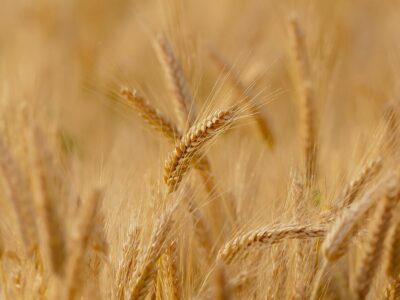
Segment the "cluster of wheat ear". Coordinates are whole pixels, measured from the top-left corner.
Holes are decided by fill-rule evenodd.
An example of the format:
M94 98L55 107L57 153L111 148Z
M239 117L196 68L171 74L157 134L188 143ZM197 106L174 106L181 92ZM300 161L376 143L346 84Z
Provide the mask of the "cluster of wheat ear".
M10 16L26 16L23 27L0 11L0 29L0 42L8 45L0 53L0 299L131 299L269 299L400 299L400 146L399 140L400 104L398 100L399 57L391 38L399 34L398 21L400 6L391 1L374 4L370 1L302 1L296 2L250 1L241 4L230 1L166 1L102 1L98 4L79 0L54 2L45 0L39 5L4 4ZM113 67L112 59L120 66L118 71L102 72Z

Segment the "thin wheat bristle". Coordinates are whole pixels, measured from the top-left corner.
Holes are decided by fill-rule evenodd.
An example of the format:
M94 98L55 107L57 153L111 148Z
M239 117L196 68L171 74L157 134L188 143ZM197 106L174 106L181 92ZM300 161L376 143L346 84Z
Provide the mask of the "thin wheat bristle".
M249 106L249 110L250 114L254 117L256 121L257 127L263 138L267 143L270 148L274 148L275 142L275 138L268 120L267 118L262 116L260 111L254 103L254 97L249 90L245 85L242 80L238 72L237 72L230 66L228 64L221 56L214 51L210 51L210 55L212 59L218 67L224 76L225 75L234 88L239 97L243 100L245 104Z
M179 128L186 130L193 123L192 110L193 100L183 70L167 38L163 36L159 36L156 42L158 55L165 72L168 86L171 91L174 101L175 112L178 122Z
M131 284L132 277L136 270L138 266L138 256L139 252L140 240L139 241L141 231L139 226L135 226L130 232L126 243L123 248L123 255L116 277L116 286L117 290L116 295L117 299L122 300L126 299L127 295L126 294Z
M19 229L25 248L27 255L32 254L38 245L38 235L35 218L35 213L33 200L30 194L28 183L26 178L24 178L19 167L9 151L3 140L0 137L0 165L2 176L9 194L10 199L13 205L15 213L17 217Z
M220 111L215 113L198 124L193 125L185 135L175 144L175 149L168 157L164 166L164 180L168 187L170 192L175 191L189 167L190 162L194 159L192 158L199 153L206 142L210 140L232 123L236 115L234 110L229 110L225 111Z
M154 108L141 96L134 90L127 88L121 88L120 94L124 97L127 101L139 114L142 118L146 120L148 124L156 130L163 134L170 142L175 143L176 139L179 138L180 134L177 128L169 121L158 111Z
M392 218L394 209L400 200L400 189L397 181L394 186L389 187L384 199L379 205L373 220L372 221L368 237L365 243L363 257L361 258L360 265L356 273L354 288L357 299L365 299L369 292L373 278L374 278L382 256L384 243Z
M67 258L67 249L65 229L65 222L61 216L57 203L61 203L63 200L59 191L55 189L55 185L50 163L53 159L50 151L45 144L47 144L44 138L44 134L37 126L33 126L31 134L32 164L32 178L36 201L36 205L39 216L40 214L39 224L41 228L40 232L42 236L44 250L49 256L52 269L57 275L64 275L64 268Z
M173 221L173 214L177 207L177 203L166 211L160 219L151 237L151 243L144 256L143 260L139 269L137 269L134 275L134 281L130 293L129 299L134 300L138 300L145 299L154 285L154 281L156 276L157 270L156 264L166 247L166 240L172 227Z
M272 245L288 239L301 239L320 238L325 236L326 232L325 226L319 224L315 225L281 224L279 225L269 226L255 230L240 236L229 242L218 252L218 257L228 263L232 261L239 253L256 244Z
M84 285L85 279L84 280L85 264L85 256L92 238L95 222L96 215L102 196L102 192L98 190L94 190L88 199L83 204L77 220L75 231L71 237L71 252L69 257L67 266L65 287L64 294L64 299L69 300L78 299Z
M300 107L301 136L303 144L303 151L305 168L305 174L308 187L314 180L316 175L317 159L317 138L316 127L314 90L313 87L310 68L306 48L304 34L296 17L292 17L289 22L291 49L298 87Z

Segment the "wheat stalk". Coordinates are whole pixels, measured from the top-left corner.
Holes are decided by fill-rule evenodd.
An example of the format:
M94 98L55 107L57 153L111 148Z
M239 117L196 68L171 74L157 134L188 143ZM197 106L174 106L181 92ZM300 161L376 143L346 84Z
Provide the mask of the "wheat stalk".
M89 198L83 203L77 223L76 230L71 238L71 251L67 266L67 269L65 283L64 298L69 300L78 299L84 284L85 258L90 242L92 238L95 225L95 220L97 211L103 194L98 190L94 190Z
M38 236L35 218L34 205L29 189L28 181L23 175L17 163L2 139L0 137L0 166L3 178L6 184L10 200L12 202L17 218L20 232L25 248L27 254L29 255L34 252L38 245Z
M343 207L347 207L347 206L351 205L358 195L362 190L373 178L377 176L382 167L382 161L380 157L371 162L363 168L359 175L355 179L351 181L347 188L345 189L343 199Z
M296 77L300 94L300 109L301 135L303 143L303 151L305 167L305 173L307 185L309 187L314 180L316 175L317 157L317 141L315 113L314 104L315 106L314 92L306 47L304 34L296 17L292 17L289 22L291 50L296 73Z
M63 200L60 191L55 189L55 182L57 178L54 178L50 164L53 160L50 150L46 147L46 143L43 132L36 126L32 125L31 135L32 163L32 176L33 186L35 193L37 210L40 216L40 221L42 238L44 242L44 251L49 254L52 269L56 274L61 275L64 273L64 267L67 257L65 223L61 216L56 204Z
M176 241L172 241L167 248L162 258L164 278L167 278L168 283L167 287L169 291L169 299L176 300L182 299L182 290L179 277L178 262L178 254L177 243Z
M369 292L371 285L371 283L376 273L383 251L383 247L385 240L391 221L393 215L393 211L400 199L400 189L397 181L393 186L389 186L388 190L384 199L379 205L373 220L372 221L369 236L364 247L364 253L361 259L360 266L356 271L355 284L354 288L357 299L365 299Z
M190 108L193 103L193 100L182 68L169 42L165 36L159 36L156 42L156 47L159 59L164 69L166 75L167 83L173 97L176 116L177 118L179 127L185 131L194 122Z
M144 299L149 293L153 285L157 270L156 264L163 252L166 246L165 242L171 229L173 222L172 216L177 207L176 203L162 215L151 237L151 243L145 254L145 256L140 268L136 270L134 277L135 279L132 286L129 299L134 300L139 300Z
M231 84L234 88L239 97L243 97L243 100L246 105L248 105L250 114L255 118L258 130L265 141L270 148L273 148L275 144L275 139L270 125L267 119L261 115L260 111L254 103L253 100L255 98L249 90L245 85L240 76L238 72L237 72L214 50L210 51L210 56L217 66L222 73L227 77Z
M358 223L364 218L366 214L375 204L379 197L378 193L381 186L382 185L378 183L375 187L368 191L359 201L354 203L342 213L342 214L336 221L328 233L322 245L322 251L326 259L332 262L337 260L347 252L350 240L354 237L358 230Z
M190 163L196 155L200 152L202 147L210 140L223 130L227 128L234 120L236 116L236 111L232 109L225 111L220 111L213 114L198 124L193 125L185 135L176 143L174 151L169 155L165 163L164 170L164 180L168 187L170 192L175 191L178 187L189 167Z
M120 93L131 107L135 109L142 118L147 121L148 124L163 135L168 140L173 143L181 136L178 130L172 123L157 110L150 105L147 101L134 90L125 87L121 89Z
M227 263L229 263L241 252L257 244L272 245L288 239L301 239L320 238L325 236L326 232L326 227L320 224L316 225L281 224L279 224L258 229L242 235L226 243L224 247L219 250L218 257Z
M130 232L126 243L123 248L123 256L116 276L117 280L116 287L117 287L117 291L116 295L117 299L122 300L126 299L126 292L129 288L133 274L137 268L137 259L139 251L140 241L139 239L141 230L139 226L135 226Z

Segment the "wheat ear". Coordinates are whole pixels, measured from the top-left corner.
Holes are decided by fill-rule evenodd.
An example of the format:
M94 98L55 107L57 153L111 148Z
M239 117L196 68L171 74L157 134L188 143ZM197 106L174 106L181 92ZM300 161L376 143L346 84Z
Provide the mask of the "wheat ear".
M350 183L344 192L343 203L343 207L351 205L358 195L367 184L378 174L382 167L382 161L380 157L367 164L363 169L359 175L353 180Z
M268 120L262 116L260 111L254 103L253 100L255 98L248 89L243 82L238 72L235 71L215 50L210 51L210 56L224 76L225 75L235 89L236 92L239 97L244 97L242 99L249 108L250 114L255 118L258 130L265 141L270 148L273 148L275 144L275 138Z
M307 187L314 181L316 175L317 157L317 140L314 102L315 102L309 63L306 48L304 34L299 25L297 18L293 17L289 22L291 49L295 70L299 93L300 93L300 109L301 135L303 143L303 149Z
M116 276L117 280L116 287L117 287L117 291L116 295L118 300L124 300L126 297L126 293L129 289L131 283L131 279L133 275L137 268L137 259L139 251L140 239L140 227L135 226L130 232L126 243L123 248L123 256Z
M64 299L71 300L78 299L84 284L84 280L83 275L84 275L85 255L88 249L90 241L92 237L95 225L95 220L98 207L102 198L102 194L99 190L95 190L87 200L83 204L77 222L77 226L71 238L71 251L67 266L65 286Z
M172 241L167 248L162 258L163 272L163 277L168 279L167 282L167 287L169 291L169 299L178 300L182 299L182 288L180 283L178 265L178 254L177 243L176 241Z
M0 137L0 167L4 181L17 218L20 232L25 248L27 254L29 255L34 252L38 245L38 236L35 218L34 207L33 200L30 193L27 179L23 177L23 174L14 158L12 156L8 148Z
M360 265L356 272L355 283L354 288L357 299L365 299L370 289L372 281L376 273L383 251L383 247L385 240L391 221L393 215L393 211L400 199L400 189L397 181L394 186L390 186L383 200L379 205L373 220L372 221L368 238L365 244L363 257L361 258Z
M325 236L326 232L325 226L319 224L315 225L281 224L279 225L269 226L252 231L236 238L227 243L218 253L218 257L227 263L229 263L241 252L257 244L271 245L283 241L281 240L296 239L301 239L320 238Z
M163 136L171 142L175 143L176 139L179 138L180 134L175 126L165 117L156 109L150 105L147 101L134 90L125 87L120 89L120 93L131 107L136 110L139 115L152 127L156 130L160 132Z
M358 230L358 223L364 218L366 214L375 204L379 197L378 192L381 186L379 183L377 186L367 192L359 201L354 203L342 213L342 214L336 221L328 233L322 245L322 251L326 259L331 262L335 261L341 257L347 252L349 243L356 234Z
M400 247L400 220L396 220L390 232L386 245L386 250L385 261L386 265L385 267L385 271L388 277L392 279L397 279L400 275L400 255L399 251Z
M164 69L166 75L167 83L173 97L176 116L177 118L179 127L185 131L193 122L193 118L189 107L194 103L182 68L167 38L163 36L158 36L156 43L156 47L159 59Z
M140 268L136 270L132 287L129 299L134 300L144 300L151 290L154 284L154 280L157 272L157 262L165 250L166 244L166 240L173 224L173 214L176 209L177 205L175 204L165 212L158 222L157 226L153 232L151 239L151 243L145 254L143 262Z
M169 155L165 163L164 170L164 180L168 187L170 192L175 191L189 167L190 163L193 159L201 150L204 145L232 123L236 116L236 110L232 109L225 111L220 111L215 113L198 124L193 125L185 135L176 143L174 151Z
M44 250L48 254L53 272L59 275L63 275L65 263L67 259L67 252L65 228L65 223L61 217L60 212L57 208L57 202L66 199L61 199L60 193L54 189L54 180L52 168L50 164L54 159L50 151L47 146L43 132L36 125L32 125L31 135L32 163L32 181L36 199L36 203L38 214L40 215L39 224L42 227L40 231L42 235Z

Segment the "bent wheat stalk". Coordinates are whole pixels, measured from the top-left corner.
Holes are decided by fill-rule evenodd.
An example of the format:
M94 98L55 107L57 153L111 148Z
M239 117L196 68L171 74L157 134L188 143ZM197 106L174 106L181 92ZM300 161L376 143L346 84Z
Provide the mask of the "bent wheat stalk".
M315 225L281 224L279 225L269 226L255 230L240 236L229 242L218 252L218 257L227 263L229 263L241 252L252 246L257 244L272 245L281 242L282 240L295 239L301 239L320 238L325 236L326 232L325 226L318 224Z

